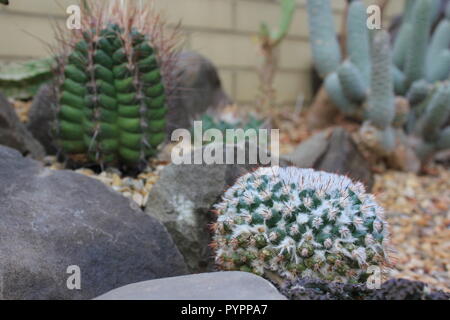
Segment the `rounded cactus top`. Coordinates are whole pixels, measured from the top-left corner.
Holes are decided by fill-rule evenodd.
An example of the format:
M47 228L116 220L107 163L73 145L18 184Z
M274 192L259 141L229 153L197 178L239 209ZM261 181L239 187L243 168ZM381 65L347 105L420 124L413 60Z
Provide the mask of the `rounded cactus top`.
M383 216L383 210L376 202L373 195L365 193L365 187L360 183L354 183L347 177L308 169L271 167L259 169L243 176L230 188L226 191L221 202L215 206L218 216L217 222L213 225L214 233L213 247L216 251L216 262L221 269L249 271L261 275L274 274L283 280L292 279L300 276L354 283L364 281L367 276L367 268L372 265L381 267L389 265L388 248L388 228Z

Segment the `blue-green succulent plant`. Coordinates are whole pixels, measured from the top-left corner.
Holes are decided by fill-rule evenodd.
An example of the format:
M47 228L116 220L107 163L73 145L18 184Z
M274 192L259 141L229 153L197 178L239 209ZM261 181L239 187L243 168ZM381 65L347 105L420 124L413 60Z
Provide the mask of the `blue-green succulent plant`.
M348 10L346 35L348 56L343 59L334 28L330 0L307 0L308 9L310 38L315 67L324 79L324 86L331 100L344 114L363 121L360 140L384 156L396 151L399 144L413 150L419 161L424 165L436 151L450 148L449 127L445 127L450 115L450 4L447 9L446 16L438 25L435 31L431 33L432 22L435 18L438 1L426 0L406 0L405 11L401 27L392 47L388 33L384 31L370 31L366 25L367 17L366 8L363 2L359 0L351 1Z

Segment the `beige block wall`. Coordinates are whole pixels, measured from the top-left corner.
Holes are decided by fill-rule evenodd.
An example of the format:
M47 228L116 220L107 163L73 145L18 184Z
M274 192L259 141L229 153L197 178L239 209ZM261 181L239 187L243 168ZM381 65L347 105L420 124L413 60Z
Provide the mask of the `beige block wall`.
M262 61L255 38L261 21L265 21L276 27L280 15L278 0L155 0L157 7L161 9L170 22L174 24L181 20L186 40L186 47L198 51L212 60L218 67L223 84L227 92L240 104L250 104L256 98L258 87L257 69ZM54 42L52 25L65 23L65 9L72 4L76 4L78 0L12 0L9 7L0 7L0 60L16 60L48 56L49 49L46 43L51 44ZM285 105L293 105L300 94L308 101L311 97L310 72L311 66L311 55L308 40L307 18L305 4L307 0L298 0L298 5L289 35L278 50L279 68L275 81L279 103ZM331 0L337 25L347 0ZM404 0L391 0L387 12L388 18L401 11ZM367 4L379 2L376 0L364 0Z

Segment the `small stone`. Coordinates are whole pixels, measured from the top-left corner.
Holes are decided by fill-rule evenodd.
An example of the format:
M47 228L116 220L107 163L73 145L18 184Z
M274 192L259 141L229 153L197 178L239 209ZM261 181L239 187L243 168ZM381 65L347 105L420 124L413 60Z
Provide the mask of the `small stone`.
M144 198L141 194L134 192L136 193L133 193L132 197L133 201L134 201L141 207L145 206L144 205Z
M132 194L131 191L124 191L126 192L122 192L122 195L128 198L132 198Z
M112 186L120 186L122 185L122 181L119 175L115 174L113 174L112 182Z
M92 170L88 169L86 169L82 168L84 169L79 169L74 172L76 172L82 174L86 176L91 176L91 177L95 175L95 174Z

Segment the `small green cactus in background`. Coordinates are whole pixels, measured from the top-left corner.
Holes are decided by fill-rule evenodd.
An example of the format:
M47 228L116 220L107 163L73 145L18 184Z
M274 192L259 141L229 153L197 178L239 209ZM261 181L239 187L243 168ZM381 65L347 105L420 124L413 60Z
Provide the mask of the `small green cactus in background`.
M9 5L9 0L0 0L0 4Z
M211 129L216 129L220 131L225 138L227 135L227 130L232 130L241 129L245 131L250 130L255 130L262 129L266 123L266 120L258 119L252 115L250 115L244 119L242 117L236 118L232 116L227 117L227 114L217 116L213 116L206 114L201 117L202 129L204 133ZM192 140L194 141L195 136L194 133L194 128L191 128ZM227 139L226 143L237 143L234 141L228 141Z
M265 42L270 43L270 46L275 47L285 38L289 30L293 17L295 11L296 1L294 0L281 0L281 17L278 29L272 30L270 28L266 22L262 22L260 28L260 32L259 37L266 40L262 41Z
M238 129L238 128L246 130L251 129L256 129L254 130L260 129L263 125L265 121L258 119L254 116L250 115L246 121L239 120L235 122L235 121L231 122L226 119L217 119L212 116L208 115L204 115L201 119L203 127L202 127L204 131L211 129L217 129L224 133L229 129Z
M64 47L59 60L60 86L57 130L59 143L63 152L69 155L86 155L89 161L100 164L138 166L157 153L157 148L165 139L166 113L171 91L166 89L170 85L168 77L175 58L174 47L164 39L159 20L151 16L147 8L138 8L112 1L108 6L90 4L83 14L84 18L81 30L73 30L68 43Z
M248 271L267 277L274 281L282 281L291 280L297 277L309 277L349 283L357 283L365 280L368 275L366 271L369 266L389 266L388 245L388 226L383 217L383 210L376 202L373 195L365 193L364 186L360 183L353 183L348 177L308 169L271 167L259 169L242 177L230 188L226 191L221 202L216 205L217 221L213 226L215 258L217 264L221 269Z
M260 30L257 38L259 43L261 52L264 58L264 61L259 71L260 86L259 95L257 99L258 106L265 110L275 106L275 90L273 87L273 83L278 63L275 50L287 35L294 16L296 5L296 0L281 0L281 17L279 25L277 29L271 29L266 22L262 22L260 26Z
M438 7L436 1L426 0L407 1L402 25L392 50L388 33L384 31L374 31L372 36L366 25L367 16L364 3L359 0L352 1L349 5L347 20L347 43L348 57L342 62L332 18L330 0L307 0L312 52L316 68L324 80L324 87L332 102L345 114L363 122L360 141L372 150L377 157L388 157L395 153L397 142L401 141L416 153L417 162L426 164L432 155L446 146L446 128L442 128L450 117L450 88L448 84L450 73L450 5L448 6L445 19L440 22L435 31L430 37L432 23L435 19ZM419 167L405 165L400 168L407 167Z

